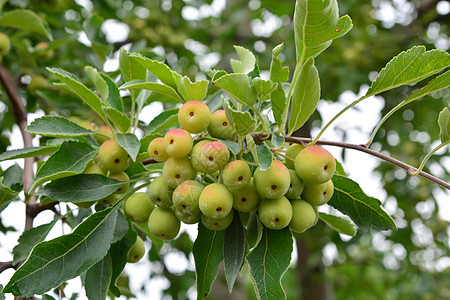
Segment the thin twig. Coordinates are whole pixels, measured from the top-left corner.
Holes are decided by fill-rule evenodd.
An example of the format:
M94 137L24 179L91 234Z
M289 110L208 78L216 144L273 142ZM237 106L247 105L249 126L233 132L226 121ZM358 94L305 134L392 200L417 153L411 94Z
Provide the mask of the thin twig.
M12 261L8 261L6 262L0 262L0 273L1 273L5 270L10 268L14 268L13 262Z
M14 78L4 66L0 66L0 81L4 88L6 93L9 97L17 125L18 125L21 132L24 144L24 147L32 147L32 135L25 130L27 126L27 112L23 103L22 102L18 93L17 86ZM30 189L31 183L34 177L33 166L34 160L33 156L28 158L25 158L23 178L24 192L27 193ZM28 216L27 214L26 219L25 230L32 228L34 217ZM27 205L36 203L36 197L32 195L28 198Z

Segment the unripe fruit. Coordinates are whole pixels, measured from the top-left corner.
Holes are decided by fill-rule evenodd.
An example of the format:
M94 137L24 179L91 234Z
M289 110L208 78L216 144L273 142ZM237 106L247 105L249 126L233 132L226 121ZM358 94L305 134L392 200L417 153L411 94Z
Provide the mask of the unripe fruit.
M116 173L111 173L108 177L115 179L119 181L129 181L129 176L124 172L120 172ZM127 182L125 183L117 189L115 193L119 195L124 194L129 188L130 184L131 183Z
M258 210L258 215L259 219L267 228L277 230L282 229L289 225L291 221L292 217L292 207L290 201L286 197L282 196L275 199L263 199L260 204Z
M99 160L103 168L112 172L112 173L116 173L121 172L128 168L129 164L128 163L128 154L118 143L115 139L109 139L102 144L99 149Z
M112 204L116 202L119 198L119 195L114 192L108 196L100 200L98 200L98 203L105 205Z
M185 157L179 158L170 157L164 164L163 169L163 176L167 183L170 188L175 188L184 181L189 180L195 179L197 172L193 167L191 163L189 158Z
M177 218L182 222L186 224L195 224L199 222L201 213L195 214L189 214L185 211L181 211L175 208L174 211Z
M100 145L104 143L105 141L114 137L114 134L109 126L105 125L102 125L98 128L97 133L94 137L95 139Z
M0 56L2 56L6 54L10 51L11 45L11 43L9 37L5 34L0 32Z
M319 146L310 146L301 151L297 156L295 160L295 169L297 174L302 180L306 184L317 184L324 183L331 179L335 172L336 168L336 162L332 154L325 149Z
M173 191L169 188L168 184L164 177L156 177L149 186L148 189L148 194L151 201L158 206L163 208L170 207L172 204L172 195Z
M204 226L208 229L217 231L220 230L224 230L229 227L233 220L234 216L234 210L231 210L229 214L223 218L219 219L211 218L206 216L202 214L201 217L201 221Z
M197 133L201 132L207 128L210 122L211 118L210 111L207 105L200 101L196 101L195 100L184 103L178 112L178 120L182 128L186 130L191 133Z
M173 194L172 199L176 214L179 219L185 223L185 219L186 221L191 222L194 220L198 220L200 216L199 202L199 198L202 191L204 187L200 182L193 180L187 180L182 183L174 190ZM180 219L181 215L182 219Z
M291 201L292 209L292 219L289 224L290 230L301 233L310 228L317 222L318 214L317 210L308 202L301 199L296 199Z
M260 202L261 198L259 194L256 190L254 186L253 179L247 185L239 189L231 190L233 195L233 208L240 212L250 212L256 209Z
M295 144L295 143L288 147L285 154L286 158L285 165L290 169L295 169L295 159L299 152L306 148L305 147L299 144Z
M47 42L38 42L40 43L36 44L34 48L36 56L42 59L51 59L54 55L55 53L53 49L49 49L49 43Z
M167 160L169 157L164 147L164 138L160 137L154 139L149 143L148 150L149 154L151 158L158 162L162 162Z
M207 144L212 141L208 140L201 140L194 145L192 151L190 155L191 162L193 167L199 172L204 174L208 173L206 168L201 161L201 152L206 145Z
M241 160L234 160L225 165L223 172L223 182L230 190L234 189L238 189L248 185L252 177L251 170L249 166L245 161Z
M230 153L227 147L223 144L217 141L206 144L201 152L201 162L205 168L208 173L212 173L221 169L226 165L230 157Z
M274 199L278 198L282 196L288 191L290 183L290 176L288 168L281 162L277 160L273 160L272 165L265 171L261 171L258 167L255 171L253 176L254 180L255 187L258 192L263 198Z
M204 188L200 195L199 202L199 207L202 213L208 217L218 219L223 218L230 213L233 205L233 196L231 192L227 189L225 185L218 183L212 183Z
M294 170L289 169L290 177L290 183L289 188L285 195L288 199L295 199L299 197L302 193L304 189L304 185L301 179L299 178Z
M44 76L40 75L33 75L30 82L27 86L28 91L30 92L34 92L37 90L42 89L47 87L47 80ZM84 122L88 122L91 126L87 129L95 130L94 129L91 123L87 121Z
M131 247L128 253L127 263L135 263L139 261L145 254L145 245L142 239L138 236L137 236L135 244Z
M164 139L164 148L169 156L178 158L187 156L191 152L193 145L193 140L189 132L185 130L181 129L171 129L165 134Z
M150 213L151 213L155 206L151 201L147 193L141 192L136 192L127 199L124 204L124 212L126 217L132 221L138 223L142 223L147 221L149 217Z
M225 111L223 110L219 110L211 114L211 120L209 125L207 129L209 134L213 137L220 139L231 139L234 135L234 131L233 129L228 122L225 115Z
M156 207L151 213L148 219L148 226L151 233L157 237L161 239L167 240L171 240L175 238L178 234L180 230L180 225L181 227L180 221L176 216L172 208L164 208Z
M334 192L334 187L333 182L330 180L326 182L321 184L305 184L304 190L302 194L302 199L308 201L311 205L315 206L319 206L324 204L328 202L331 198Z
M87 165L83 171L84 174L98 174L105 175L106 173L106 171L99 165L92 161Z

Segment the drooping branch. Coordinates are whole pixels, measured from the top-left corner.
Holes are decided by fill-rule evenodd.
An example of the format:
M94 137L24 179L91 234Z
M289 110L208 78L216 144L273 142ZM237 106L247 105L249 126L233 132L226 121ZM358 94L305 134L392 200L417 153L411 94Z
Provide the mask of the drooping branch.
M0 81L10 101L12 107L16 122L20 130L23 139L24 147L32 147L32 135L25 130L27 126L27 112L18 93L17 86L14 78L4 66L0 66ZM33 168L34 158L30 157L25 159L24 165L23 182L25 193L28 193L34 176ZM34 217L27 215L26 218L25 230L31 228L33 223ZM26 204L34 204L36 201L36 197L31 194Z
M343 142L327 141L319 140L315 143L321 145L335 146L343 148L351 149L363 152L379 158L390 163L406 170L409 174L413 173L417 170L416 168L396 159L389 156L373 150L368 148L364 145L351 144ZM418 175L440 185L441 186L449 190L450 190L450 184L426 172L421 171ZM285 136L284 138L286 142L301 144L306 144L312 141L310 138L293 137ZM260 143L268 138L269 138L268 134L264 134L254 133L252 135L255 140L255 143Z

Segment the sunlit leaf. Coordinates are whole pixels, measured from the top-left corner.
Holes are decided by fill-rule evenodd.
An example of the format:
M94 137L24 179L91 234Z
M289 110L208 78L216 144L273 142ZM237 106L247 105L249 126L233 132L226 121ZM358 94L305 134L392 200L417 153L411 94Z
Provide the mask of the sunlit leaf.
M256 62L256 59L253 53L249 50L243 47L234 45L234 47L239 56L240 60L230 59L230 63L234 73L240 73L247 74L254 70Z
M176 90L171 87L167 85L162 84L153 82L149 82L138 80L132 80L134 81L127 82L118 88L121 89L146 89L151 91L156 92L176 100L181 103L185 102L176 91Z
M94 132L79 125L63 117L55 116L44 116L34 120L26 129L29 133L37 134L42 136L65 137L73 137L89 135L94 133Z
M33 11L26 9L16 9L4 12L0 17L0 26L12 27L14 28L31 31L46 36L49 40L53 40L51 32L46 21Z
M320 212L319 213L319 218L324 222L331 228L335 230L340 233L351 236L355 236L356 234L356 229L354 225L351 221L341 217L324 213Z
M440 112L439 116L438 121L440 129L440 135L442 143L449 143L450 141L450 110L447 106Z
M249 78L246 74L238 73L233 74L229 74L225 75L214 81L214 85L224 90L232 97L237 101L252 108L256 101L256 92L250 84Z
M6 151L1 154L0 155L0 161L23 158L52 154L53 153L59 149L59 145L53 145L49 146L26 147L25 148Z
M272 50L272 59L270 67L270 80L274 82L280 82L287 81L289 78L289 68L286 66L283 67L281 61L279 57L284 47L284 43L282 43L278 45Z
M225 111L226 118L229 123L229 125L233 127L235 133L239 136L243 136L254 131L256 127L256 122L254 118L250 114L248 111L244 112L236 110L231 108L228 101L224 101L223 107Z
M127 134L116 134L116 139L118 143L122 148L126 150L130 157L133 161L136 161L136 157L139 152L140 147L140 143L138 137L137 139L136 135L129 133L125 133Z

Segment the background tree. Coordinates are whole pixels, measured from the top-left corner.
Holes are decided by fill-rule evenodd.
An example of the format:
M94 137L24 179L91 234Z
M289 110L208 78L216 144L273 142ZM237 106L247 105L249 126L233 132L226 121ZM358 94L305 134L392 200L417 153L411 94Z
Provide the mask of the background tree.
M161 59L177 72L196 80L208 77L205 72L210 68L230 70L229 59L236 56L233 45L240 45L255 52L261 70L270 68L272 47L285 42L282 58L293 74L295 63L295 50L292 19L294 8L292 1L180 1L47 1L30 1L1 2L0 27L11 39L11 51L2 58L1 72L2 84L0 119L1 129L0 152L4 152L11 142L13 126L17 123L24 133L24 144L30 146L31 137L23 130L27 124L27 113L44 112L86 119L100 126L101 122L95 114L73 94L51 85L56 81L45 67L58 67L73 73L84 83L93 87L83 67L89 65L106 72L113 78L120 75L112 59L118 57L120 48L125 47L151 58ZM312 299L353 298L357 299L436 298L449 298L449 267L448 218L442 213L450 194L433 183L414 177L392 165L379 162L375 170L367 170L367 174L375 174L382 188L374 196L383 201L400 230L385 232L360 232L350 240L320 223L310 231L297 236L298 259L285 276L283 282L291 299ZM354 27L344 38L338 39L316 61L321 79L323 105L344 100L343 92L357 94L366 89L377 72L395 55L418 44L447 50L449 46L449 1L361 1L343 0L339 2L340 15L350 14ZM419 165L422 156L439 141L439 130L435 121L441 109L449 103L448 89L413 102L386 121L375 138L372 148L385 151L391 156L414 166ZM172 272L165 258L180 252L189 260L192 241L186 233L159 251L153 246L148 253L152 268L150 280L163 277L171 283L162 293L180 299L192 292L189 288L195 284L192 270ZM30 26L25 30L10 25L7 15L16 9L29 9L46 22L39 26ZM428 172L450 182L448 149L431 157L427 165ZM383 93L381 115L385 114L414 91L417 86L406 86ZM323 126L323 114L316 113L297 135L306 136ZM28 199L28 216L25 228L31 228L35 216L42 208L32 205L36 199ZM242 298L254 298L252 284L242 279L242 288L236 288ZM361 144L345 133L345 128L338 128L332 132L342 140ZM0 230L6 236L16 228L2 226L0 215ZM339 158L345 164L351 150L343 150ZM119 24L130 30L119 39ZM131 110L131 97L124 97L126 109ZM211 296L221 293L218 280ZM51 203L44 208L60 210ZM79 215L72 218L73 225L78 222ZM146 101L159 101L157 96ZM33 170L25 167L24 174Z

